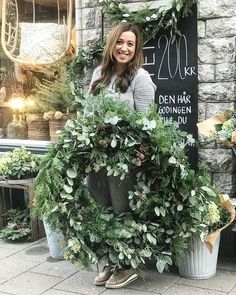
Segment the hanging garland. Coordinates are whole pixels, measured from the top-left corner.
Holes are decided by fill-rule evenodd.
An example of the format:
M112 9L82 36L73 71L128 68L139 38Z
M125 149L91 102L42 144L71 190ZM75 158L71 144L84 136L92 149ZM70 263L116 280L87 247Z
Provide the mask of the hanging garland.
M108 16L108 19L111 24L116 23L120 21L129 21L139 26L143 33L145 42L155 37L159 30L162 29L170 28L171 35L180 34L178 27L178 23L181 18L186 17L190 14L193 4L197 3L197 0L173 0L169 2L169 4L160 6L158 9L151 9L150 5L146 4L136 11L130 11L127 6L123 4L116 1L110 0L99 0L99 2L102 6L102 10L104 14Z
M160 29L165 29L169 28L172 35L180 34L181 33L178 28L178 24L181 18L188 17L191 13L192 6L198 1L196 0L173 0L168 5L159 7L158 9L151 9L148 4L144 5L137 11L130 11L127 6L119 2L111 0L99 0L103 14L108 17L108 19L111 25L120 21L129 21L139 26L144 36L144 40L147 41L152 38L154 38ZM76 99L78 107L83 101L83 95L84 79L89 68L95 67L100 59L104 46L103 42L98 42L96 41L85 48L81 48L74 59L69 66L68 73L71 86Z
M155 261L157 269L161 272L170 265L176 262L181 253L186 249L189 237L193 235L207 234L209 230L217 228L228 221L228 217L217 219L217 223L210 223L211 227L207 225L213 213L209 214L209 202L213 202L218 211L219 205L219 195L211 188L209 179L201 168L197 174L189 168L185 151L185 146L192 142L192 137L181 131L173 124L164 123L154 108L145 116L136 112L123 103L101 94L97 97L87 98L87 105L82 114L75 119L68 121L57 143L53 144L42 162L40 171L35 181L35 195L34 204L36 212L39 216L46 216L51 225L57 225L63 231L68 243L65 253L65 258L76 264L81 264L88 266L99 261L103 256L107 256L110 264L114 269L124 266L140 269L144 266L147 259ZM130 212L115 214L111 208L103 209L91 196L85 184L85 180L88 174L105 168L108 175L122 179L131 174L136 175L137 183L133 191L129 192L129 200Z

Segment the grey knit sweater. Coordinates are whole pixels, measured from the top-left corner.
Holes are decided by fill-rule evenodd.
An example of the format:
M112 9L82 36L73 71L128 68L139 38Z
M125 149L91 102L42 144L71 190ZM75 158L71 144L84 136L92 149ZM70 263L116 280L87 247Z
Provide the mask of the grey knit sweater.
M110 96L121 100L126 102L129 106L133 108L139 112L146 112L154 100L156 87L151 78L148 72L141 67L137 72L132 81L129 87L125 93L120 93L115 91L115 82L118 75L113 75L110 83L107 88L107 92ZM101 67L99 66L94 70L89 89L89 93L92 83L101 77Z

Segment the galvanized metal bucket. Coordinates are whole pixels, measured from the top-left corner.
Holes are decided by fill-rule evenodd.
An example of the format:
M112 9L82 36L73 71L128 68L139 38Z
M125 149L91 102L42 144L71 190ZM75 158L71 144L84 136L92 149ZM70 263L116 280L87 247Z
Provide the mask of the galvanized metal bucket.
M190 238L189 245L189 250L185 254L180 260L178 264L179 273L182 277L190 279L207 279L214 276L216 273L216 271L218 256L220 238L220 234L215 242L212 253L209 250L204 242L202 242L200 238Z
M61 231L59 230L52 230L46 220L47 219L43 219L43 222L46 235L49 249L50 254L51 258L59 260L63 260L64 258L64 250L66 246L65 240L63 235Z

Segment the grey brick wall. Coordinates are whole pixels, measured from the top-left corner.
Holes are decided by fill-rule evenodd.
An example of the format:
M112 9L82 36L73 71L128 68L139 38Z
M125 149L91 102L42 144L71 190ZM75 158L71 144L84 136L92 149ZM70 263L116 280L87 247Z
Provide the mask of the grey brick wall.
M198 47L199 65L199 121L202 121L216 114L228 109L235 109L236 105L236 67L235 63L236 43L236 1L220 0L214 0L210 1L200 0L198 3L198 33L199 43ZM206 145L202 144L199 153L200 158L207 162L212 172L212 183L223 193L227 193L231 196L236 197L236 190L235 186L236 176L236 165L235 154L232 150L221 145Z

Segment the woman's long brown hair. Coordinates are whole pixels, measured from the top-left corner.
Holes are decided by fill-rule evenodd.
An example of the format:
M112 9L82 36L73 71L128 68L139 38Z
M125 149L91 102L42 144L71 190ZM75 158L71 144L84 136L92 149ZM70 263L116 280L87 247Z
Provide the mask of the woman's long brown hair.
M95 81L93 83L91 87L91 94L95 95L99 94L102 85L106 86L110 83L116 61L113 56L113 51L116 45L118 39L123 32L130 31L134 33L136 37L136 44L135 53L133 58L126 66L125 70L119 74L116 80L116 90L122 93L126 92L133 78L135 73L143 64L143 43L142 36L138 27L132 23L126 22L121 22L116 26L112 29L107 38L106 44L103 52L103 56L101 64L101 77Z

